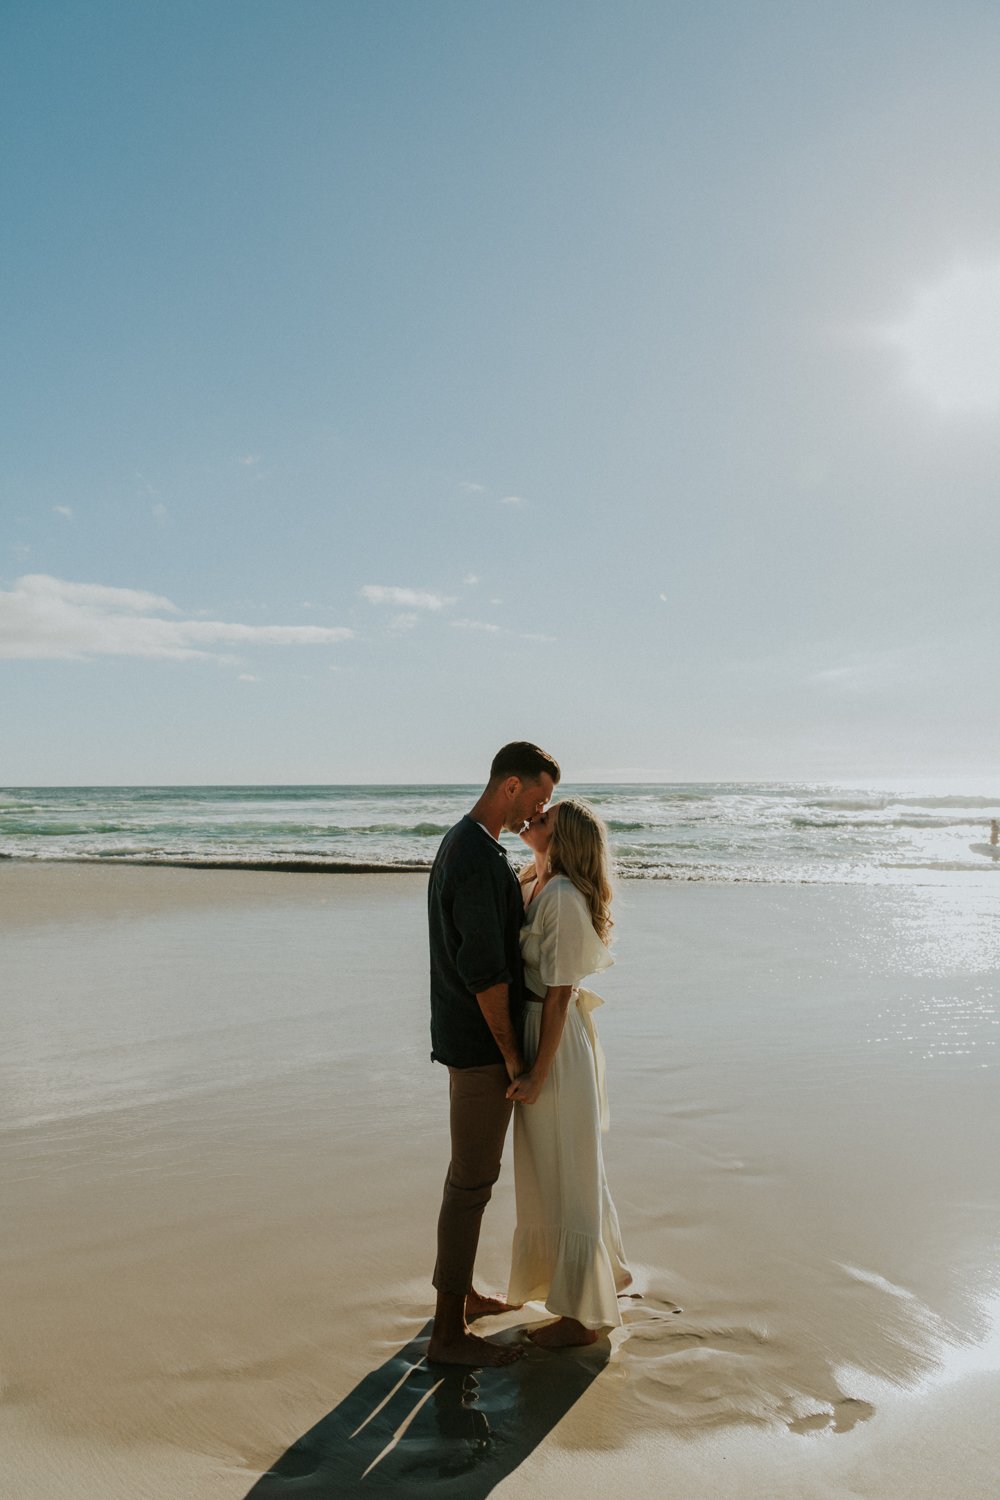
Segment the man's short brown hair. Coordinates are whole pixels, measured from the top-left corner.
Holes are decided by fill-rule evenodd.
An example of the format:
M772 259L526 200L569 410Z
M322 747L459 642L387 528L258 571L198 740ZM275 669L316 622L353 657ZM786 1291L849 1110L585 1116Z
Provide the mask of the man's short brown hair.
M515 776L527 782L538 781L543 774L548 774L555 784L559 782L561 773L558 761L537 746L529 742L519 741L509 743L499 750L493 760L490 771L490 782Z

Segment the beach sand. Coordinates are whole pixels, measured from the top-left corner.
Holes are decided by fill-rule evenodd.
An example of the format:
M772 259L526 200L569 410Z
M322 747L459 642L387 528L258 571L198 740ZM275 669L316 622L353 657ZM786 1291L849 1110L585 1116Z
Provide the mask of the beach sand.
M625 1303L625 1326L585 1355L530 1356L513 1370L447 1378L419 1363L431 1302L434 1227L447 1157L446 1073L429 1062L423 877L267 874L0 863L4 1051L0 1060L1 1307L0 1405L7 1491L21 1500L223 1500L272 1495L578 1495L585 1486L607 1495L912 1500L993 1495L1000 1454L994 1413L1000 1392L1000 1105L998 1087L1000 921L994 896L971 888L624 883L618 905L617 965L599 983L612 1115L605 1156L641 1299ZM481 1283L502 1288L514 1214L509 1160L484 1224ZM503 1339L545 1313L536 1306L483 1326Z

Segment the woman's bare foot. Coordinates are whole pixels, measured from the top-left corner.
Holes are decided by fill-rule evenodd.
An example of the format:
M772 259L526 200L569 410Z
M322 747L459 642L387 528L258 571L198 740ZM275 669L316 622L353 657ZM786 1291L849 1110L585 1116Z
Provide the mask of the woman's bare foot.
M501 1367L512 1363L523 1357L524 1349L517 1345L498 1345L466 1331L448 1342L436 1343L433 1335L429 1343L426 1357L428 1362L473 1367Z
M465 1316L468 1323L482 1316L496 1315L520 1309L521 1304L511 1304L500 1297L495 1297L480 1293L473 1288L468 1294L465 1301Z
M529 1331L527 1336L540 1348L553 1349L591 1345L599 1339L599 1331L588 1329L578 1321L571 1318L563 1317L552 1323L543 1325L537 1329Z

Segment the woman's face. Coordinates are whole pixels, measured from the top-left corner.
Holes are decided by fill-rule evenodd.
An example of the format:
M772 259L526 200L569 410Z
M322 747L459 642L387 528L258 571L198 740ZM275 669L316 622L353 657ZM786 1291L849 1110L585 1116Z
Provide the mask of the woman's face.
M535 852L544 854L549 846L558 811L558 804L553 804L530 820L519 836Z

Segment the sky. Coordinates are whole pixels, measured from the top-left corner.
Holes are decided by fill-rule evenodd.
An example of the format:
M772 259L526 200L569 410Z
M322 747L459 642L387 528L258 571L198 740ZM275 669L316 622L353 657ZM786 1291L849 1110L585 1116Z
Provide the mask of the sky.
M528 737L558 756L568 781L981 778L996 771L1000 437L1000 9L989 3L606 0L158 0L4 0L0 27L0 782L8 785L396 782L478 782L500 743Z

